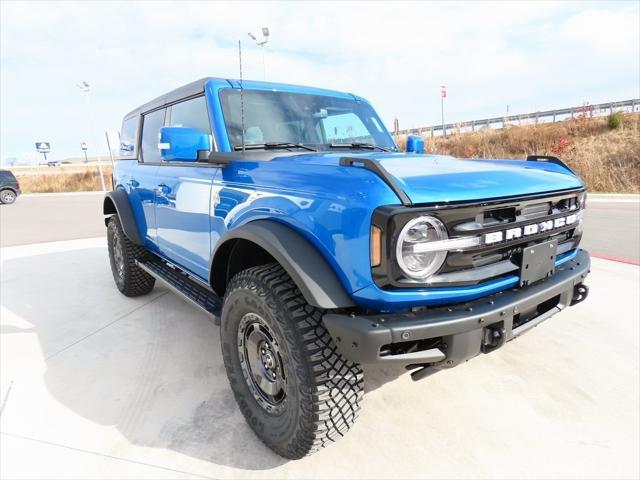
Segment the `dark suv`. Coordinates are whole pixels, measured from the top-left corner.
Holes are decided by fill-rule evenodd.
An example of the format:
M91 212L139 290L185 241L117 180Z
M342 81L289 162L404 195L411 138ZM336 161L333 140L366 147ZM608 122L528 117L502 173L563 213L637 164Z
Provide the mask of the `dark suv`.
M12 172L7 170L0 170L0 203L5 204L10 204L14 203L20 193L21 193L19 183L18 181Z

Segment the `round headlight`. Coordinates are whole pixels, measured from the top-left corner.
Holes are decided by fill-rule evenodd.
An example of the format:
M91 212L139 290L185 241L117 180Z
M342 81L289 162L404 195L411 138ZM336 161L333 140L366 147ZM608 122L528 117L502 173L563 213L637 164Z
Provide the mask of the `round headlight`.
M447 252L442 250L434 251L425 246L431 242L446 240L448 237L446 229L439 219L429 216L422 216L409 221L402 230L397 240L396 251L397 262L402 271L408 276L414 279L423 280L435 273L441 266L446 258Z
M585 190L578 195L578 208L584 208L586 207L587 193Z

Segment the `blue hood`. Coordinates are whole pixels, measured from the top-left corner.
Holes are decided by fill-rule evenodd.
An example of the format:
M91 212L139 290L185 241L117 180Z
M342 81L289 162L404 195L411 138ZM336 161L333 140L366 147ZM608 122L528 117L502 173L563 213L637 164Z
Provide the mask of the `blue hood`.
M299 155L295 160L315 164L336 165L342 156L370 158L379 161L397 182L414 204L479 200L526 195L564 190L584 187L583 182L568 169L553 163L516 160L460 159L448 156L393 153L342 153Z
M453 202L463 200L496 198L541 193L583 187L582 181L566 168L552 163L503 160L458 159L446 156L424 155L409 155L397 156L379 159L385 169L396 179L413 203L425 203L447 201Z

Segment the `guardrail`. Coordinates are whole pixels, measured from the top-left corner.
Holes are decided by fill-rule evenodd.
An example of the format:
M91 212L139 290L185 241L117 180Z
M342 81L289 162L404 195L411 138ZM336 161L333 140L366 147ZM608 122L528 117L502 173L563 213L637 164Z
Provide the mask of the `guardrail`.
M433 137L437 135L444 135L448 132L462 133L479 129L493 128L498 129L514 123L518 124L537 123L547 121L547 123L565 120L583 116L590 117L608 115L616 111L631 112L640 112L640 99L633 99L624 101L591 105L587 104L581 106L516 115L511 115L461 122L417 128L405 129L398 129L394 131L394 136L414 134Z

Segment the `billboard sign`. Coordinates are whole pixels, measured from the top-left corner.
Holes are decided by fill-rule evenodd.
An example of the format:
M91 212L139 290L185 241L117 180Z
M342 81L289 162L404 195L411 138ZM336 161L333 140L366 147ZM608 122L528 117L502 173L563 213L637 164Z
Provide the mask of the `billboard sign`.
M36 148L39 153L46 153L50 152L50 142L36 142L35 144Z

